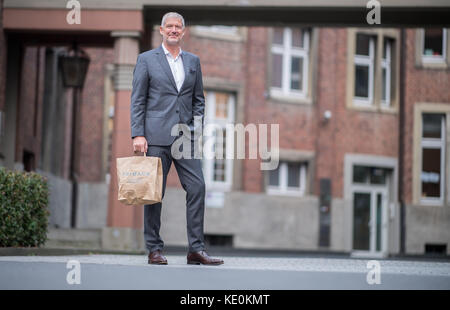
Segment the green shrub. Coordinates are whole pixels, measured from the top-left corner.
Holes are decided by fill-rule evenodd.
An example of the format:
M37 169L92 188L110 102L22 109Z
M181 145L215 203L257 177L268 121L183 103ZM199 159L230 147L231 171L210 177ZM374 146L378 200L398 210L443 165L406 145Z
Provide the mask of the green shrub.
M17 247L38 246L44 244L47 239L47 229L49 212L47 207L48 203L48 187L46 178L34 172L29 173L25 172L9 171L4 168L0 168L0 247Z

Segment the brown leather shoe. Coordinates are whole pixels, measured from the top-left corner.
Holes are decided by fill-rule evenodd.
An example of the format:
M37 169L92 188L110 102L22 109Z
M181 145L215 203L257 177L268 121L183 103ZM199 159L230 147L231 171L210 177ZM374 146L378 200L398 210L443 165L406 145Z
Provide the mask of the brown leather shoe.
M187 264L191 264L200 265L200 264L207 265L220 265L224 263L225 262L221 259L213 258L208 255L205 251L201 251L197 252L189 252L187 256Z
M153 252L151 252L148 256L148 264L154 264L163 265L167 265L168 263L166 258L161 254L161 250L157 250Z

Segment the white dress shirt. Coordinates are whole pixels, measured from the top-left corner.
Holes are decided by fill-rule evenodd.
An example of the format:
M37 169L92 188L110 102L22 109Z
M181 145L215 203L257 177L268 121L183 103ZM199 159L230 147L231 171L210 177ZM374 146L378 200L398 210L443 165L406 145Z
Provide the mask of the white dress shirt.
M173 75L178 91L180 91L180 89L183 83L185 78L185 74L182 57L181 56L182 52L181 48L176 58L173 58L172 54L165 48L164 44L161 44L167 59Z

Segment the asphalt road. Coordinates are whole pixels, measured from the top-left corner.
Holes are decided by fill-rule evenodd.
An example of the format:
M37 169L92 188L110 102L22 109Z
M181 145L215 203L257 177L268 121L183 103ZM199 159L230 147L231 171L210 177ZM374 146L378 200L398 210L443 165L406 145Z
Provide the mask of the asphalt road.
M313 289L330 290L394 290L399 289L438 290L450 290L450 262L443 262L400 260L380 260L368 265L369 260L345 258L291 258L269 257L223 257L226 264L219 266L204 266L186 265L185 256L177 255L167 255L169 265L165 266L148 265L146 255L74 255L70 256L0 256L0 290L18 289L61 290L85 289L92 290L100 289L201 290L307 290Z

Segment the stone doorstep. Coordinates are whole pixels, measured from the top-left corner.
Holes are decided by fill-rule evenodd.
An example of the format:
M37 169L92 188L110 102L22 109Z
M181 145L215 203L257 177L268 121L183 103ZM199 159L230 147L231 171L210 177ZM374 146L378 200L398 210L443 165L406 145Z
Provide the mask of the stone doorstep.
M97 250L101 249L101 247L98 243L90 242L75 242L56 240L48 240L43 247L43 248L54 249L88 249Z
M47 235L49 239L72 240L80 241L89 240L101 240L101 229L73 229L49 228Z
M100 229L79 229L57 228L49 228L47 235L48 239L43 248L52 249L65 249L94 250L116 251L125 252L145 252L142 230L125 227L104 227Z
M43 247L46 248L68 248L91 249L101 249L101 229L71 229L49 228L47 236L48 240Z

